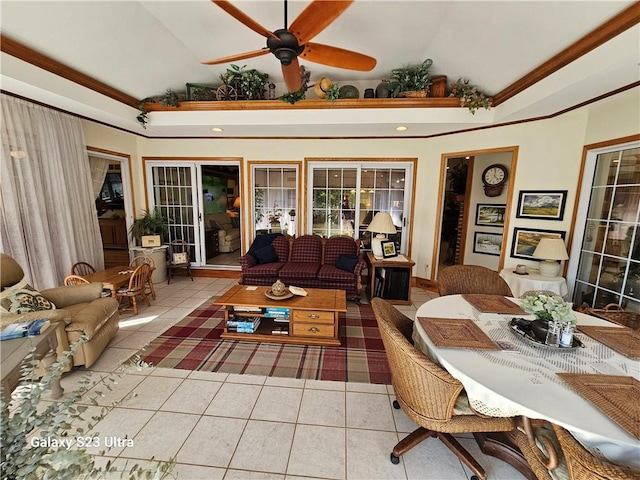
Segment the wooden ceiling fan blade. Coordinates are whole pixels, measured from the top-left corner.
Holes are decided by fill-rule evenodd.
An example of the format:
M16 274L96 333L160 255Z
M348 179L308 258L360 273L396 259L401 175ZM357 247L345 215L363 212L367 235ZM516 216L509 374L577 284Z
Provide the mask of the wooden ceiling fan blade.
M202 64L209 65L213 65L231 62L256 57L270 53L270 50L267 46L259 50L247 52L220 58L210 60L201 62Z
M269 30L264 27L226 0L212 0L213 3L242 23L257 33L265 37L279 38Z
M352 4L354 0L329 1L321 0L314 0L302 11L289 27L289 29L298 39L300 44L304 44L313 38L322 31L346 10Z
M352 70L363 71L370 71L375 67L377 62L375 58L363 54L340 48L316 43L310 43L306 45L304 50L300 57L307 60L325 65Z
M302 81L300 73L300 68L299 63L296 57L289 65L282 65L282 71L284 78L285 83L289 92L296 92L300 89L302 85Z

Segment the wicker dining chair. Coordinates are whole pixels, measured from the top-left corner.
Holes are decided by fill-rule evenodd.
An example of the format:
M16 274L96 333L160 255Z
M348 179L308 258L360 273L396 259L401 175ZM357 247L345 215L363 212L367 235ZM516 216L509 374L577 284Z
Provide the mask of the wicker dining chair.
M189 245L183 240L177 239L171 241L169 247L168 280L169 285L175 271L181 269L186 269L187 273L193 282L193 275L191 269L191 264L189 250Z
M155 269L155 263L152 257L147 255L138 255L131 260L129 264L130 267L134 268L144 263L150 264L151 270L151 274L149 275L147 284L149 288L148 292L152 297L155 301L156 297L155 289L152 278L153 272Z
M473 265L454 265L445 268L439 273L437 283L440 296L459 294L488 294L508 296L513 296L511 289L502 277L497 272L485 267Z
M91 282L80 276L76 275L70 275L64 278L64 285L67 286L81 285L90 284Z
M140 297L144 300L146 304L150 306L150 302L146 292L146 288L150 274L151 276L151 268L149 264L144 263L136 267L131 277L127 286L121 288L116 291L116 297L119 302L119 311L133 310L135 316L138 314L138 297ZM129 298L129 304L124 306L122 304L122 299Z
M483 468L471 455L451 434L478 432L505 432L513 430L515 425L511 418L494 418L480 416L471 409L462 384L412 345L407 337L406 330L410 319L403 320L396 309L388 301L374 297L372 304L385 349L391 373L392 384L396 398L393 407L402 409L419 427L393 447L390 457L393 464L399 463L399 458L419 443L433 436L438 438L481 479L486 479L486 474ZM404 325L402 332L398 325Z
M96 269L90 264L86 262L77 262L72 266L71 271L71 275L83 276L92 274L96 272Z

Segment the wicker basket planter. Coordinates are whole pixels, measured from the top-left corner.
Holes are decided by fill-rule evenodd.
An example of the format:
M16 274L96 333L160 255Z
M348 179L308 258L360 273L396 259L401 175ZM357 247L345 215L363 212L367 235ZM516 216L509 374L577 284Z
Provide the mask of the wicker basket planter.
M427 90L419 90L417 91L405 91L400 93L398 97L413 98L425 98L429 95Z

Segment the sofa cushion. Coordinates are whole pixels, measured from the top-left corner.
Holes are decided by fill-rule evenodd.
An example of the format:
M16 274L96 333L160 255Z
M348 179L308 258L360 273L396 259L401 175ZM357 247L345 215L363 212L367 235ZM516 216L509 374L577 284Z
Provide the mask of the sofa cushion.
M353 273L355 268L359 261L358 257L354 255L347 255L343 254L339 255L335 265L339 269Z
M56 305L45 297L38 291L32 287L24 280L5 290L0 294L0 311L3 313L10 313L19 314L37 311L56 310Z
M278 261L278 257L272 245L267 245L255 251L251 254L256 258L258 264L263 264L270 263Z
M247 269L243 274L248 277L273 277L278 275L280 270L286 264L283 262L271 262L273 263L259 264L254 266Z
M330 282L336 282L353 281L356 274L345 270L332 265L323 265L319 270L317 276L319 280Z
M293 242L290 261L296 263L309 263L316 264L319 266L322 261L322 242L321 237L314 235L303 235L303 236L295 238Z
M327 239L325 245L324 260L324 264L331 265L337 265L338 258L342 255L347 255L356 256L358 251L358 247L356 242L353 238L345 236L334 236Z
M306 279L312 279L317 277L318 270L320 269L320 263L298 262L288 262L280 269L279 276L287 283L285 280Z
M79 285L64 287L56 287L44 290L41 292L45 297L57 305L58 308L63 308L67 306L82 303L87 303L102 297L103 286L102 283L96 282L85 285Z
M76 331L85 333L89 340L108 320L108 319L118 311L118 301L114 298L100 298L88 303L81 303L65 307L65 311L69 312L71 317L71 322L65 327L66 331Z

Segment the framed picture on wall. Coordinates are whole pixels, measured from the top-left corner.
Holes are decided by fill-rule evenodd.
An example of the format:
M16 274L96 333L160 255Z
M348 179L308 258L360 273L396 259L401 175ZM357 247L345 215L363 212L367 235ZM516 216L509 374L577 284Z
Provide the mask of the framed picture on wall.
M487 226L504 227L504 220L506 209L506 204L477 204L476 213L475 225L482 226Z
M554 220L563 220L567 194L567 190L529 190L519 192L518 209L517 207L516 218L524 218Z
M474 232L474 236L473 253L499 256L501 251L502 243L502 233L482 232Z
M519 228L515 227L511 252L511 257L532 260L541 260L535 258L532 256L541 238L545 237L560 238L565 239L566 232L562 231L544 230L537 229Z

